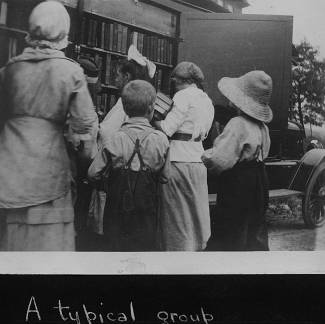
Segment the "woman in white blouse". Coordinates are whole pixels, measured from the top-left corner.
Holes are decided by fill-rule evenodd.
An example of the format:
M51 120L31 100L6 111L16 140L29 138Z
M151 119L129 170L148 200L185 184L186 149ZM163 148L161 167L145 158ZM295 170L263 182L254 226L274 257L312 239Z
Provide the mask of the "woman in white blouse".
M163 131L170 139L170 166L168 183L161 185L160 222L160 233L161 249L169 251L199 251L204 249L210 236L210 224L207 179L207 171L201 160L201 156L204 152L202 144L212 124L214 115L214 108L211 100L201 88L204 77L200 68L191 62L180 62L170 76L175 83L176 93L173 98L173 106L165 120L156 123L156 127Z

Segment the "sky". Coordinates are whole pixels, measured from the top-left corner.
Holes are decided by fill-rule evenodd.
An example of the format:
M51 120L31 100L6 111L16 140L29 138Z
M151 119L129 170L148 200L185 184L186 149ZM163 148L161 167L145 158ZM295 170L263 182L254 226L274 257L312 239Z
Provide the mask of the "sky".
M320 59L325 59L325 0L248 0L250 7L244 9L243 13L252 14L262 14L289 15L293 16L294 21L293 26L293 43L298 43L305 38L315 47L319 49L320 55Z

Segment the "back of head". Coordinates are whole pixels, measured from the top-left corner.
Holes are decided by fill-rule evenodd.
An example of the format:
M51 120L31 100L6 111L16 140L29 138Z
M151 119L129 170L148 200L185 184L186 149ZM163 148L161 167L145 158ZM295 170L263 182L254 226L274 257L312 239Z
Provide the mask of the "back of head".
M150 79L147 68L146 66L142 66L136 62L137 61L124 59L118 62L118 67L119 71L123 74L127 74L127 72L130 76L130 80L137 80L135 79L150 81Z
M98 82L99 74L99 70L97 65L95 61L87 57L82 56L78 58L78 62L82 68L86 77L88 83L92 84Z
M122 101L124 109L126 113L129 117L143 117L149 114L153 111L153 107L156 97L156 92L153 86L149 82L142 80L135 80L130 82L123 88L122 95Z
M29 18L29 33L26 39L27 44L33 47L47 47L57 49L59 50L65 48L68 44L68 35L70 28L70 18L68 13L64 6L60 2L51 0L49 1L42 2L34 8Z
M177 65L173 71L171 77L176 77L183 80L184 82L193 83L197 84L200 88L201 87L204 80L204 75L202 71L197 65L192 62L183 61L178 64Z

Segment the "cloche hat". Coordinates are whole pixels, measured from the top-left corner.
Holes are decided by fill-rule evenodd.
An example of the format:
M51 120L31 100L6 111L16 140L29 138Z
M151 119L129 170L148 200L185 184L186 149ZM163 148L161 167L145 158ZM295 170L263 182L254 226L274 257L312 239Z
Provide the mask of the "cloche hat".
M257 120L267 123L271 121L273 117L273 114L269 104L272 92L272 78L263 71L251 71L240 77L236 78L223 77L218 83L218 87L222 94L247 115Z
M60 50L68 46L68 35L70 28L70 18L68 13L64 6L60 2L51 0L49 1L42 2L33 9L29 18L29 32L26 37L26 41L29 46L36 47L45 47Z

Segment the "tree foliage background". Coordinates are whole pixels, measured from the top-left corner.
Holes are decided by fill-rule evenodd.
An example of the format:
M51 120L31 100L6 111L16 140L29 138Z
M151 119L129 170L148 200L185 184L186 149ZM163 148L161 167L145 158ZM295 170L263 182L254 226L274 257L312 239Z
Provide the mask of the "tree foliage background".
M289 114L290 118L294 120L299 120L299 105L301 108L304 123L310 123L316 125L321 125L325 123L325 104L324 100L325 96L325 60L320 60L318 57L319 51L307 42L309 41L304 40L299 44L295 45L296 52L294 58L296 65L293 65L292 78L292 87L291 108Z

